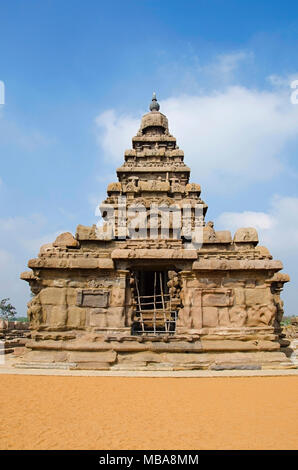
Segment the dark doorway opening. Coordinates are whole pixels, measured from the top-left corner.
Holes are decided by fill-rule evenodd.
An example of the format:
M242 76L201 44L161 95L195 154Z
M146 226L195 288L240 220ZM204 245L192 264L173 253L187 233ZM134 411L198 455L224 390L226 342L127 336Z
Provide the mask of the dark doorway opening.
M177 312L171 304L171 298L168 289L168 271L143 271L136 271L133 273L134 283L134 291L135 309L132 328L132 335L147 334L151 334L155 335L162 334L172 334L175 332Z

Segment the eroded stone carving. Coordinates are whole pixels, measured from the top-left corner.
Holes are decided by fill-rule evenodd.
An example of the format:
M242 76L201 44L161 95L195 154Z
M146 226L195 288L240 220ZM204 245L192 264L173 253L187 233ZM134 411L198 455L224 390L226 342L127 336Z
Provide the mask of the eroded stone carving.
M39 326L43 321L42 312L42 308L40 300L38 295L37 295L29 301L27 305L28 307L27 313L31 328L38 328Z

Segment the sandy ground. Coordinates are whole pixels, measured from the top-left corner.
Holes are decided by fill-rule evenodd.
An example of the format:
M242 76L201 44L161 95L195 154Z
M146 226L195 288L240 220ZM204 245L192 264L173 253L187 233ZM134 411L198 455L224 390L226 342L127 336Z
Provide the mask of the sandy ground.
M298 449L298 421L297 402L298 376L271 377L173 378L36 376L16 375L0 375L0 449L7 449L158 449Z

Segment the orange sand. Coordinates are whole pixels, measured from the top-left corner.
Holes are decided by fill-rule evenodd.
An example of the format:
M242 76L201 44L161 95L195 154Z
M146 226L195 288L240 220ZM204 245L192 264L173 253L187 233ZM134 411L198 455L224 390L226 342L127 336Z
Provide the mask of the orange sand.
M0 375L0 449L146 449L183 449L298 449L297 377L178 378L84 377Z

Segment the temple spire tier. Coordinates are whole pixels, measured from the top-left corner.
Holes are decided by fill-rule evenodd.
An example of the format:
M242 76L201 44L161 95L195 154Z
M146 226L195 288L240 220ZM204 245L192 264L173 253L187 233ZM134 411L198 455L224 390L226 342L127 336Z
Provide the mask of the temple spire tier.
M117 206L118 196L125 196L128 204L141 203L148 209L152 203L172 205L178 205L189 204L193 207L198 204L202 205L204 217L207 211L207 206L200 197L201 189L200 184L190 183L190 169L184 162L184 152L176 145L176 138L169 133L168 118L159 111L160 107L157 101L156 95L154 92L149 112L142 117L138 133L132 140L132 149L126 150L124 157L125 161L123 165L117 169L118 182L110 184L107 189L108 197L103 203Z
M154 92L149 112L142 117L140 127L136 136L132 138L132 149L125 151L124 157L125 161L123 165L117 169L117 175L120 183L127 184L132 181L149 182L166 182L172 187L168 191L177 193L177 184L181 185L182 193L185 193L185 187L189 184L190 174L190 169L184 162L184 152L180 150L176 143L176 138L169 133L169 127L167 117L159 111L160 107L157 101L156 95Z

